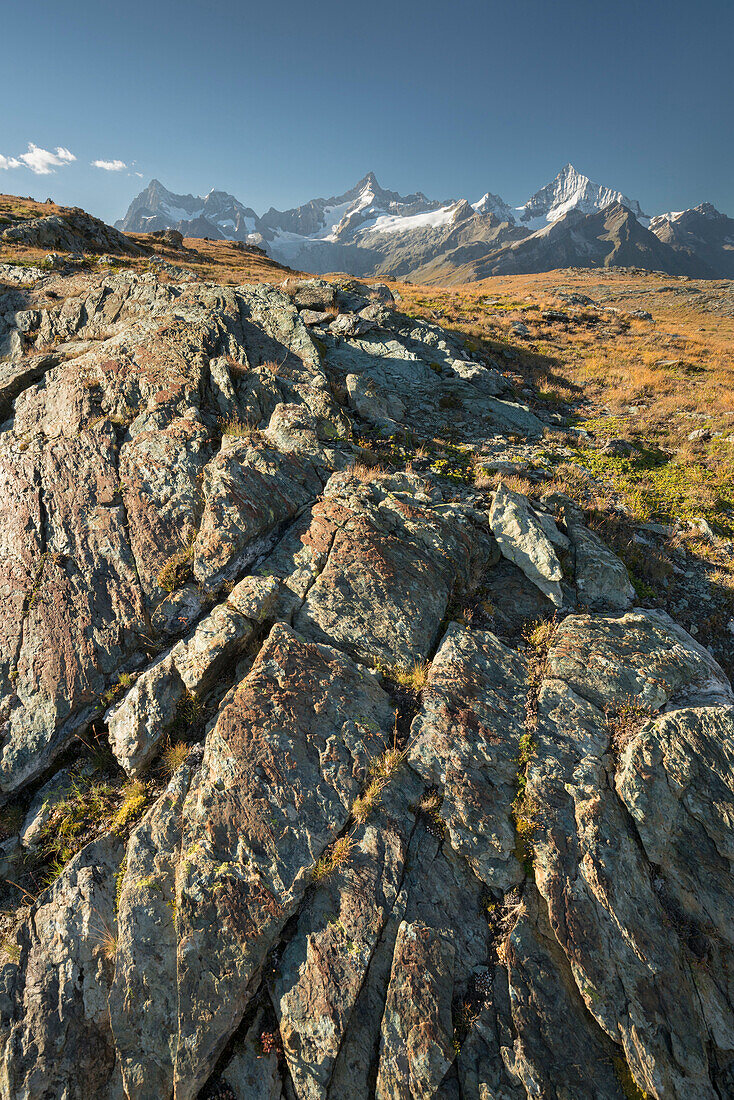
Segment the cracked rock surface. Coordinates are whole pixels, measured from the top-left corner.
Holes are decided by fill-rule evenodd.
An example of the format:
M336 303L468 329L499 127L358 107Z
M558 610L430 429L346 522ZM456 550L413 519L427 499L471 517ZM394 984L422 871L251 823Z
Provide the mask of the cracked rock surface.
M0 936L0 1100L572 1100L721 1100L734 1095L734 693L715 659L666 614L637 608L625 568L561 496L533 502L504 484L490 494L409 461L380 467L364 445L408 428L429 437L448 432L485 451L508 435L536 441L548 427L520 404L497 364L472 359L449 332L398 313L387 288L291 278L281 287L162 282L153 274L3 276L0 379L0 802L9 822L1 857L16 905ZM44 884L22 876L53 844L58 858Z

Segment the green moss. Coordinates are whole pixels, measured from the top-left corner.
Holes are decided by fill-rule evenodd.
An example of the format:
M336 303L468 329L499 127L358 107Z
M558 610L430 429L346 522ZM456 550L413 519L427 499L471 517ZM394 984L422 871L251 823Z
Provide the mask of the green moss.
M613 1059L615 1073L619 1081L623 1093L627 1100L653 1100L648 1093L640 1089L633 1077L629 1067L623 1056L619 1055Z
M643 448L629 457L619 457L579 448L574 455L574 461L595 478L608 483L624 497L625 503L638 521L654 520L668 522L702 516L726 534L734 536L734 483L728 463L717 463L715 471L703 463L670 456L653 448Z

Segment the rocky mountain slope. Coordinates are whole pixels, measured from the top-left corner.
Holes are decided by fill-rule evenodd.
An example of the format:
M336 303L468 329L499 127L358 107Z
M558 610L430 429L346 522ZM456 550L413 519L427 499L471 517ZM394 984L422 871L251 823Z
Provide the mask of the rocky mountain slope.
M638 607L624 566L586 525L572 498L553 492L533 502L504 483L491 492L463 476L523 447L536 455L558 434L559 416L531 413L501 363L474 355L440 326L401 314L386 286L300 280L236 287L136 273L55 275L5 268L3 372L9 398L0 435L2 632L3 964L0 973L0 1095L5 1100L201 1100L579 1098L721 1099L734 1091L732 954L734 697L713 656L664 613ZM431 457L415 439L445 439L444 458Z
M684 245L672 246L672 234L655 218L657 241L651 241L645 231L650 221L636 202L617 190L596 184L568 163L553 180L515 210L491 191L471 205L466 199L435 201L420 193L405 196L382 188L371 172L344 194L312 201L283 213L272 208L261 217L226 193L213 191L204 198L169 193L156 179L135 199L116 228L135 233L171 227L185 236L247 241L266 248L273 259L293 267L322 273L343 270L357 276L406 277L423 282L457 283L472 277L472 261L478 262L480 271L507 274L544 271L565 266L632 266L700 277L729 275L729 220L714 210L719 223L709 215L704 237L689 231ZM599 246L599 224L619 205L629 212L623 248ZM548 231L559 220L565 225L562 233ZM527 247L504 248L526 239Z
M703 203L693 209L661 215L651 221L650 230L664 243L687 258L707 264L711 271L726 278L734 278L734 220L721 213L710 203Z
M435 261L433 270L439 273L448 262L453 268L452 281L464 282L496 275L507 275L549 271L562 267L595 268L639 268L679 275L696 275L700 277L714 277L714 270L701 261L670 249L655 233L645 228L628 208L618 203L588 215L572 209L532 234L520 239L506 241L486 257L471 251L459 249Z

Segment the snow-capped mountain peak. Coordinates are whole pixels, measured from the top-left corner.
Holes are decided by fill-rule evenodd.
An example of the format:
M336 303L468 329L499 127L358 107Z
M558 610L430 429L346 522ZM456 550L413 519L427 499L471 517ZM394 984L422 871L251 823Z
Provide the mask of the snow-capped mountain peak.
M637 201L629 198L619 191L594 183L568 162L553 180L538 191L522 206L518 208L519 223L533 230L555 221L572 209L584 214L593 213L618 202L632 211L638 219L647 219Z
M498 217L500 221L514 224L515 219L513 210L497 195L487 191L478 202L472 204L473 209L478 213L483 214L492 214Z

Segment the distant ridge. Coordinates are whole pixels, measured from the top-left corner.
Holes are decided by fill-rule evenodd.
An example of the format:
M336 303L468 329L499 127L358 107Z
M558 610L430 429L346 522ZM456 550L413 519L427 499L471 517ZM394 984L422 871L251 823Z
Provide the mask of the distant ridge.
M734 221L706 203L691 210L649 218L636 200L613 188L595 183L569 163L548 183L521 205L513 207L489 190L474 204L464 199L431 200L421 192L404 195L383 188L371 171L344 193L313 200L283 212L272 207L261 216L227 192L212 190L204 197L169 192L156 178L135 198L116 228L135 233L173 228L190 237L243 241L261 246L278 262L319 274L340 269L359 276L410 277L417 281L456 282L489 274L528 273L560 267L631 266L698 277L732 277L734 273Z

